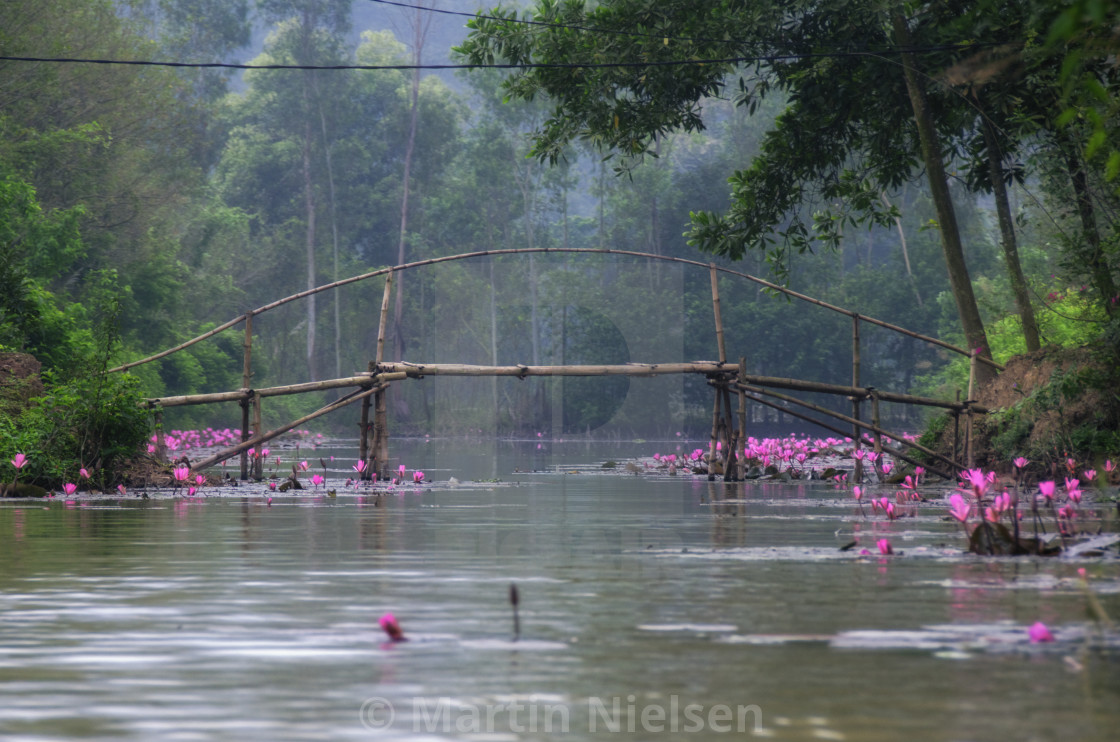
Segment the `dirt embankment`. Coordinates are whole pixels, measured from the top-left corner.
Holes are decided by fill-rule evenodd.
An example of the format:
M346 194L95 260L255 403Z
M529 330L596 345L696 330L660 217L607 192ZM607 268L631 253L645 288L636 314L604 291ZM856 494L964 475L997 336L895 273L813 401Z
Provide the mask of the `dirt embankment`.
M991 412L976 423L973 447L977 465L1003 470L1018 456L1025 456L1037 466L1048 466L1071 457L1087 466L1099 466L1105 457L1120 455L1120 368L1114 352L1096 348L1048 348L1011 358L996 379L978 391L978 402ZM952 447L952 423L940 434L937 447L944 452Z
M40 378L41 365L39 361L29 354L14 352L1 352L0 357L0 415L14 417L27 407L30 399L43 394L44 388Z

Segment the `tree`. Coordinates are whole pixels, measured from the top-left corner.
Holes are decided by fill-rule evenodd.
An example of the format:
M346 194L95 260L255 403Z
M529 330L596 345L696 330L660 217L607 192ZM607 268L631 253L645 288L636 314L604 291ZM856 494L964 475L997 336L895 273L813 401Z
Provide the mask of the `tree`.
M536 136L536 153L554 160L568 141L581 136L632 160L650 155L659 137L674 129L703 129L705 98L737 89L731 74L738 70L737 102L750 108L771 91L788 95L789 107L768 137L761 160L732 176L733 202L726 215L695 213L691 242L704 251L740 258L748 247L770 245L768 258L780 277L788 249L810 250L819 237L836 242L840 224L869 220L885 225L889 216L878 195L914 176L919 164L925 169L934 197L946 263L966 340L984 356L990 353L969 276L946 179L936 108L931 108L923 71L912 53L897 54L889 61L866 49L908 49L923 39L902 15L885 16L878 4L860 0L828 3L811 1L775 5L612 0L585 11L581 4L542 0L533 19L548 25L524 26L512 11L490 11L502 20L475 19L462 51L474 62L545 63L558 66L517 70L506 84L510 95L527 98L544 93L554 102L553 114ZM834 205L814 215L812 228L800 216L807 196ZM628 62L636 66L583 66L592 62ZM785 223L777 246L769 232ZM847 53L852 38L860 39L860 51ZM755 70L752 77L737 62Z
M289 19L289 25L284 29L288 38L278 43L278 48L284 48L287 59L301 65L321 64L327 56L321 53L326 48L337 48L339 36L349 28L350 0L258 0L258 6L267 18L274 21ZM315 132L322 124L316 118L320 103L317 93L316 69L304 69L301 74L299 126L301 130L301 166L305 229L305 248L308 290L318 285L316 265L318 209L314 181L312 150ZM309 379L316 380L319 374L319 357L316 331L317 323L317 297L313 294L307 298L306 356Z

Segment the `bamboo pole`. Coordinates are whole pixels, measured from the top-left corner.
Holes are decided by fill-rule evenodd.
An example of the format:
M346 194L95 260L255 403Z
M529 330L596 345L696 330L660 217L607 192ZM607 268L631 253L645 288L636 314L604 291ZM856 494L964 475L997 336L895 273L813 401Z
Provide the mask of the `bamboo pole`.
M730 399L730 391L727 383L720 386L720 392L723 396L724 426L724 481L735 481L736 477L734 469L736 465L735 449L736 445L735 439L736 435L732 421L732 411Z
M244 315L245 321L243 345L243 366L242 389L251 389L252 384L251 361L252 329L253 312L249 311ZM245 441L252 437L250 430L250 400L255 396L251 393L240 400L241 414L241 440ZM240 455L240 478L243 482L249 478L249 464L247 450L243 450Z
M739 406L738 407L738 439L736 443L736 452L738 464L737 471L737 477L741 482L745 477L745 462L744 457L738 455L739 449L741 449L746 439L746 397L742 389L737 390ZM741 379L745 375L745 357L740 357L739 364L739 375Z
M441 364L398 362L385 362L378 365L380 371L389 373L404 372L410 377L419 378L430 375L469 376L510 376L522 378L533 376L602 376L621 375L642 377L669 374L693 373L713 375L726 371L726 366L710 361L699 361L686 363L599 365L553 366L489 366L458 364ZM783 388L794 390L866 398L871 393L865 388L759 375L744 375L741 380L757 386ZM899 393L877 391L882 401L964 410L965 404ZM986 412L985 408L974 405L973 409L979 412Z
M260 436L262 424L261 415L261 396L258 394L254 394L252 399L253 415L253 420L252 427L254 436ZM259 482L263 477L263 457L259 450L252 464L252 477Z
M907 447L915 449L949 465L955 470L957 464L952 460L916 442L907 440L904 436L879 428L826 408L780 393L762 389L748 384L738 385L748 392L770 396L783 401L789 402L853 425L857 424L861 427L889 438ZM792 412L784 408L768 405L787 412ZM892 455L896 454L892 450Z
M260 314L305 297L396 271L467 259L520 254L556 252L613 255L663 261L710 268L711 264L676 257L633 251L599 248L518 248L478 251L411 262L358 275L302 291L254 309L253 314ZM748 274L717 266L717 271L740 277L796 299L848 316L860 316L865 321L962 355L971 355L971 351L875 318L864 316ZM164 357L202 341L241 322L246 317L242 315L199 336L166 351L110 369L108 373L120 372ZM982 356L979 361L1002 371L1004 366Z
M860 368L861 364L860 349L860 336L859 315L852 315L852 387L857 389L860 385ZM860 398L857 394L850 397L852 404L852 416L856 422L853 427L852 437L854 444L854 452L859 452L862 446L861 429L858 421L861 419ZM856 456L853 474L854 483L861 483L863 474L862 457Z
M880 428L880 419L879 396L873 390L871 395L872 415L872 424L874 428ZM873 442L874 450L877 456L877 462L883 451L882 438L881 433L875 432L873 435Z
M970 469L974 467L974 420L971 407L974 396L978 354L974 352L970 359L970 368L968 392L965 404L966 427L965 432L965 453L966 467Z
M363 462L367 461L369 450L369 432L370 425L369 421L370 401L370 397L367 396L362 399L359 424L359 448L358 461ZM360 481L369 479L369 471L363 470L359 476ZM370 365L371 373L374 369L374 365L371 361Z
M248 395L241 399L240 403L241 411L241 441L244 442L248 440L252 437L250 430L249 409L250 401L254 394L250 389ZM240 452L240 479L245 482L248 478L248 447L243 447Z
M388 444L387 399L383 389L374 396L375 408L372 458L367 467L370 476L376 473L385 478L387 474ZM388 313L394 273L390 271L386 276L382 303L379 318L377 345L375 355L375 367L379 369L384 359L384 347L387 331Z
M725 346L724 333L721 316L720 301L718 283L718 273L715 263L710 263L709 266L716 337L717 342L718 358L721 364L725 363L727 359Z
M348 386L362 386L379 380L388 381L439 375L488 377L505 376L524 378L530 376L608 376L621 375L643 377L689 373L711 375L720 373L720 364L708 361L686 363L559 366L487 366L456 364L420 364L404 362L386 362L378 365L379 373L369 373L348 377L252 390L242 389L236 391L144 399L142 404L150 408L239 401L254 393L266 397L294 394ZM739 380L752 385L844 396L870 397L869 390L847 386L777 377L743 374ZM957 401L947 401L913 395L875 390L881 401L943 408L955 411L964 411L967 404ZM982 414L988 410L978 405L971 405L972 411Z
M161 407L156 407L154 414L156 433L156 457L158 461L166 463L166 439L163 424L163 413Z
M207 404L248 399L253 394L265 397L289 395L352 386L364 386L381 381L403 380L408 375L403 372L376 374L369 373L348 377L252 390L248 389L241 389L237 391L145 399L141 403L150 408L158 406L168 407L198 404Z
M279 428L258 435L224 450L202 461L193 464L192 472L200 472L232 457L238 455L244 450L267 442L311 420L339 409L375 392L384 388L387 384L380 384L366 390L358 390L335 401L310 414Z
M720 405L721 404L719 392L717 388L714 399L712 418L712 426L709 445L708 464L708 481L714 481L716 476L715 472L716 462L716 445L719 433Z
M506 376L522 378L533 376L626 376L649 377L686 373L715 374L725 370L719 363L708 361L677 363L640 363L593 365L530 365L490 366L465 364L418 363L389 361L378 364L378 370L385 372L404 372L415 378L438 375L457 376Z

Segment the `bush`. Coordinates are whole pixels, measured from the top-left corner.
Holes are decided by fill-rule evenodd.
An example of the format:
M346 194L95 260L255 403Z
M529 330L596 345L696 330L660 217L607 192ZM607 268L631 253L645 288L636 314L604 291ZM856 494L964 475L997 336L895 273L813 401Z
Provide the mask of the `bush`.
M0 461L9 461L18 453L26 453L30 462L20 473L20 481L38 484L50 488L67 481L77 482L79 468L85 467L102 480L113 480L125 460L142 450L148 435L147 413L140 405L136 379L127 375L80 376L61 382L53 372L44 372L45 394L33 400L32 405L17 417L0 421Z

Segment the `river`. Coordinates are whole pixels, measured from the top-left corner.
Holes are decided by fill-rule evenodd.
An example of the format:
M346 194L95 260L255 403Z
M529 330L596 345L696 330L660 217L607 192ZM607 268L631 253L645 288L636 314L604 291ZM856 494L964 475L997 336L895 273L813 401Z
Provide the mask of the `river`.
M101 500L0 502L0 738L7 740L582 740L586 739L973 740L1010 739L1113 740L1120 725L1120 647L1114 635L1097 636L1078 569L1085 566L1095 595L1109 614L1120 617L1120 563L1090 559L980 558L961 554L965 541L940 503L923 505L899 521L862 517L848 490L820 482L721 484L687 476L635 475L600 467L604 460L651 454L659 445L404 441L393 446L410 469L423 469L430 486L360 496L342 483L354 452L321 448L307 458L336 456L324 488L288 497L255 485L208 497ZM409 640L389 643L377 619L393 612ZM1038 620L1050 627L1057 642L1031 644L1026 628ZM509 585L518 587L520 635L515 642ZM881 557L874 544L885 536L898 554Z

